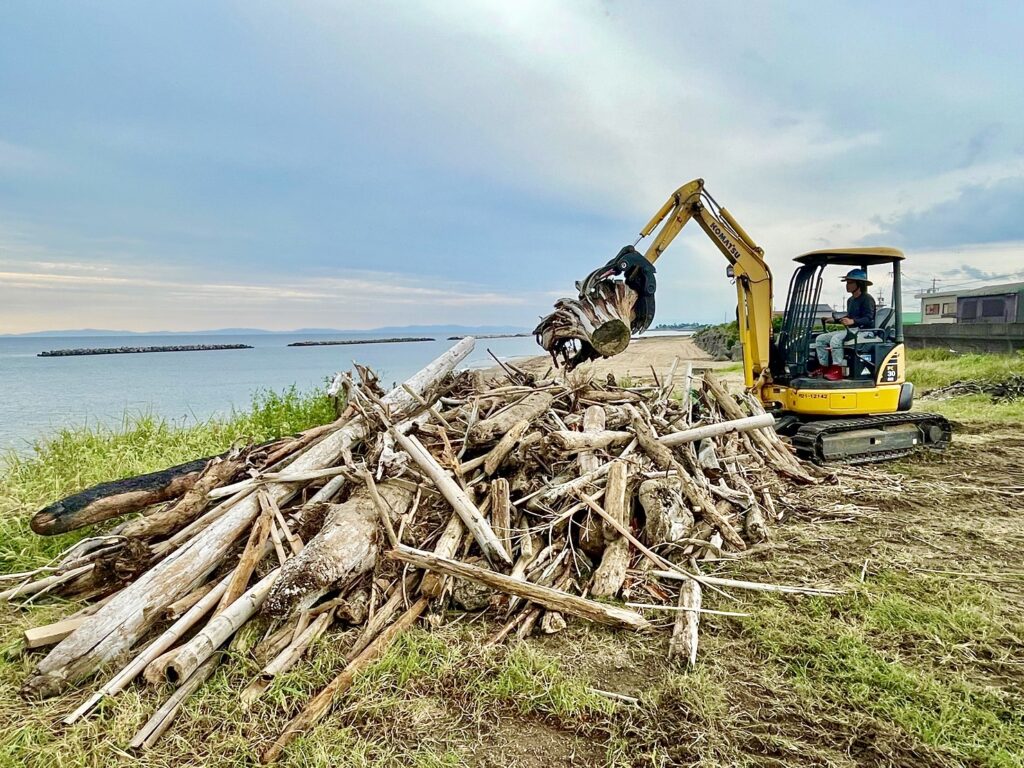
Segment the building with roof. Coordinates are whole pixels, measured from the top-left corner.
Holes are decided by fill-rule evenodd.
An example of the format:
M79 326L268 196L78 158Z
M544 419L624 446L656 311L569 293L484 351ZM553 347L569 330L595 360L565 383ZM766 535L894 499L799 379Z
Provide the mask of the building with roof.
M916 295L921 301L921 322L925 324L946 323L974 324L979 323L1024 323L1024 281L964 290L947 290L927 291Z

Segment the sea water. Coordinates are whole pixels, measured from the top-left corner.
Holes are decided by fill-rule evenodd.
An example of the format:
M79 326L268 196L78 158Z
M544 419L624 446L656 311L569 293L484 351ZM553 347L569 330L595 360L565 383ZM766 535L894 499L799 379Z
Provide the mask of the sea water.
M407 335L432 335L436 341L307 347L287 347L293 341L368 338L358 334L150 335L74 337L0 337L0 449L26 450L63 427L85 425L118 427L127 415L152 414L185 425L247 409L256 390L280 391L293 386L304 392L320 387L339 370L350 370L353 360L375 370L386 388L407 378L456 343L445 338L458 331L452 333ZM182 344L248 344L254 349L183 352L168 352L39 358L38 352L54 349ZM464 366L475 367L493 364L487 349L503 360L543 353L531 336L510 338L480 339Z

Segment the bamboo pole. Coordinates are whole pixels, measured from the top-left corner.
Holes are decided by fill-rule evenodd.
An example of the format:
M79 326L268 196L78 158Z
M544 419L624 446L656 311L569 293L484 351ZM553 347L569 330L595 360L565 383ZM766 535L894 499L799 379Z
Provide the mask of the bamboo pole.
M171 683L187 679L229 639L247 621L253 616L262 604L278 576L281 569L274 569L227 607L219 613L193 638L180 648L174 659L166 668L166 676Z

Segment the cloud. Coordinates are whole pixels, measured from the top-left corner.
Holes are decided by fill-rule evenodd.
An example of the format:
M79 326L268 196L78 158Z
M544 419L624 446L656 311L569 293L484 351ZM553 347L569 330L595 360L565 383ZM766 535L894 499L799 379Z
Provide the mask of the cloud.
M36 171L43 169L46 165L45 157L40 153L26 146L5 141L0 138L0 172L23 171L31 170Z
M338 327L361 328L391 323L424 322L422 307L434 305L443 307L470 323L474 313L482 310L495 317L495 310L544 300L523 294L497 292L462 283L444 285L385 272L369 271L311 279L281 277L273 281L198 281L181 275L174 278L161 278L135 274L99 274L93 269L75 269L64 263L59 271L0 269L0 327L16 332L61 325L102 327L117 324L112 320L128 318L142 306L147 313L142 329L151 330L168 327L184 330L197 330L244 320L272 330L282 330L312 323ZM48 307L49 326L32 325L41 307Z
M909 251L913 271L923 248L942 270L964 263L950 248L1018 236L1006 211L980 207L961 217L959 190L985 190L1024 175L1019 81L1024 77L1015 7L988 7L985 14L928 13L902 5L886 9L886 25L872 4L833 4L812 15L799 3L690 5L488 0L395 3L387 7L298 0L294 5L193 3L189 11L109 4L100 12L71 9L56 16L27 3L11 9L0 32L0 256L26 293L12 297L39 324L84 326L56 318L76 305L96 326L179 327L185 322L207 325L372 325L389 312L427 322L528 323L626 242L678 185L698 176L765 249L783 296L794 255L817 248L894 239ZM685 231L659 264L659 319L711 320L731 314L736 302L719 253L695 225ZM107 280L45 279L59 273Z
M948 247L965 244L994 243L1024 239L1024 176L1004 179L986 185L978 184L963 186L953 197L921 210L913 210L878 222L882 231L865 238L864 243L887 243L918 248Z

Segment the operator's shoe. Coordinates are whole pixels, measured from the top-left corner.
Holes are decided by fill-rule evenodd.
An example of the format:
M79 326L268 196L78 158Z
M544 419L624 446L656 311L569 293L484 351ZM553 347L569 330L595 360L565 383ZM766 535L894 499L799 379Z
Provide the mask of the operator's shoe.
M839 381L843 379L842 367L834 365L826 369L823 375L826 380L831 381Z

